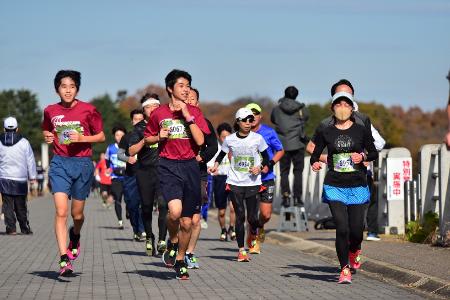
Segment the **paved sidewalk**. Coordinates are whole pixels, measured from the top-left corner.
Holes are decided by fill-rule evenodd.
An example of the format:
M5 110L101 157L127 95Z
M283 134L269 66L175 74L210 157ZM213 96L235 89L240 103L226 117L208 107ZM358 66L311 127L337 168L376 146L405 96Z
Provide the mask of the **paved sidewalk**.
M82 232L80 258L74 262L75 277L59 278L56 273L58 256L53 230L54 205L50 197L35 198L29 205L31 225L35 234L31 236L4 236L4 224L0 225L0 299L137 299L298 299L421 299L422 296L361 274L356 274L352 285L336 285L336 267L312 255L303 254L277 245L264 243L262 255L253 255L251 263L239 263L235 261L237 250L236 242L221 242L217 240L219 229L215 220L210 220L208 229L203 231L198 246L201 269L190 271L191 280L182 282L175 279L173 270L165 268L159 258L147 257L144 253L144 243L131 241L132 231L127 221L125 230L117 230L114 211L103 209L99 199L93 198L88 200L86 208L86 220Z
M391 236L381 235L381 241L363 241L362 247L363 259L363 263L362 270L372 273L381 277L387 280L393 280L401 285L417 288L432 295L438 295L444 297L450 297L450 248L434 247L430 245L413 243L408 242L396 236ZM335 241L335 230L314 230L314 222L309 222L309 232L292 232L280 233L276 232L279 220L278 216L274 215L269 226L272 230L268 235L273 242L311 254L324 258L329 261L337 261L334 245Z

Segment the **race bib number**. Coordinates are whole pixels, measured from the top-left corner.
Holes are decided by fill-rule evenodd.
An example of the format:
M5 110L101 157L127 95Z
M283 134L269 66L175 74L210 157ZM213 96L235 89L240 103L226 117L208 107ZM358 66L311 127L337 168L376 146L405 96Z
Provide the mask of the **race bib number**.
M55 128L59 141L60 144L68 145L71 144L70 137L70 133L75 131L81 134L83 134L83 130L79 124L74 124L72 125L64 125L58 126Z
M234 161L234 168L236 171L248 173L251 167L252 168L254 165L254 160L255 160L253 156L237 156Z
M344 173L355 172L354 164L351 158L351 153L341 153L337 154L333 154L333 161L334 171Z
M162 127L168 128L169 130L169 139L186 139L190 137L190 131L186 131L186 126L184 120L180 120L176 119L177 120L164 120L162 123Z

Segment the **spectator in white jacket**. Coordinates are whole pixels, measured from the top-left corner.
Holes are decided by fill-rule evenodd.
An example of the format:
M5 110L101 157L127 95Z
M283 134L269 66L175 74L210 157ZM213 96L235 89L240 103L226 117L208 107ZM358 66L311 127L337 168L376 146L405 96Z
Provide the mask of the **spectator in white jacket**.
M9 117L4 120L4 133L0 134L0 192L2 196L3 204L4 219L7 235L16 235L16 220L18 221L22 234L32 234L28 218L27 202L28 186L28 180L35 181L37 175L34 155L30 144L18 131L18 125L17 120L13 117Z

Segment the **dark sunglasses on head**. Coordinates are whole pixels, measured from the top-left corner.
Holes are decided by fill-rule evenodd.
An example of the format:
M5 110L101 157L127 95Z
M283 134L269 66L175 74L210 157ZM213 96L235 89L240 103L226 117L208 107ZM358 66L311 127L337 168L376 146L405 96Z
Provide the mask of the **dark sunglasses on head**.
M250 123L254 122L254 117L252 116L248 116L240 120L242 122L252 122Z

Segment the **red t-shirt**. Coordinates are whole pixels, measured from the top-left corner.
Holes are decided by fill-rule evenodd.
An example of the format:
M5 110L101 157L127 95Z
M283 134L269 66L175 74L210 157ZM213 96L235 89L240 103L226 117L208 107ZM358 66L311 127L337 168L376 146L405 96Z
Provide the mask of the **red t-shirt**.
M54 133L55 137L53 144L53 150L54 154L67 157L90 157L92 153L91 143L71 143L69 139L69 133L74 130L77 131L85 136L91 136L100 133L103 129L103 122L100 114L94 106L88 103L76 99L77 102L74 107L68 108L64 107L59 103L47 106L44 111L44 118L42 124L42 129Z
M105 159L101 160L100 160L96 166L96 169L98 169L99 173L98 172L100 179L100 183L106 185L110 185L112 184L111 179L111 170L107 168L106 161Z
M199 151L199 147L193 138L188 125L187 125L181 111L171 111L168 104L165 104L153 111L147 124L144 134L145 137L158 135L161 127L169 127L169 137L159 143L159 156L165 158L175 160L187 160L196 157ZM210 132L208 126L200 109L197 107L187 104L190 114L195 117L195 122L204 134L209 134Z

